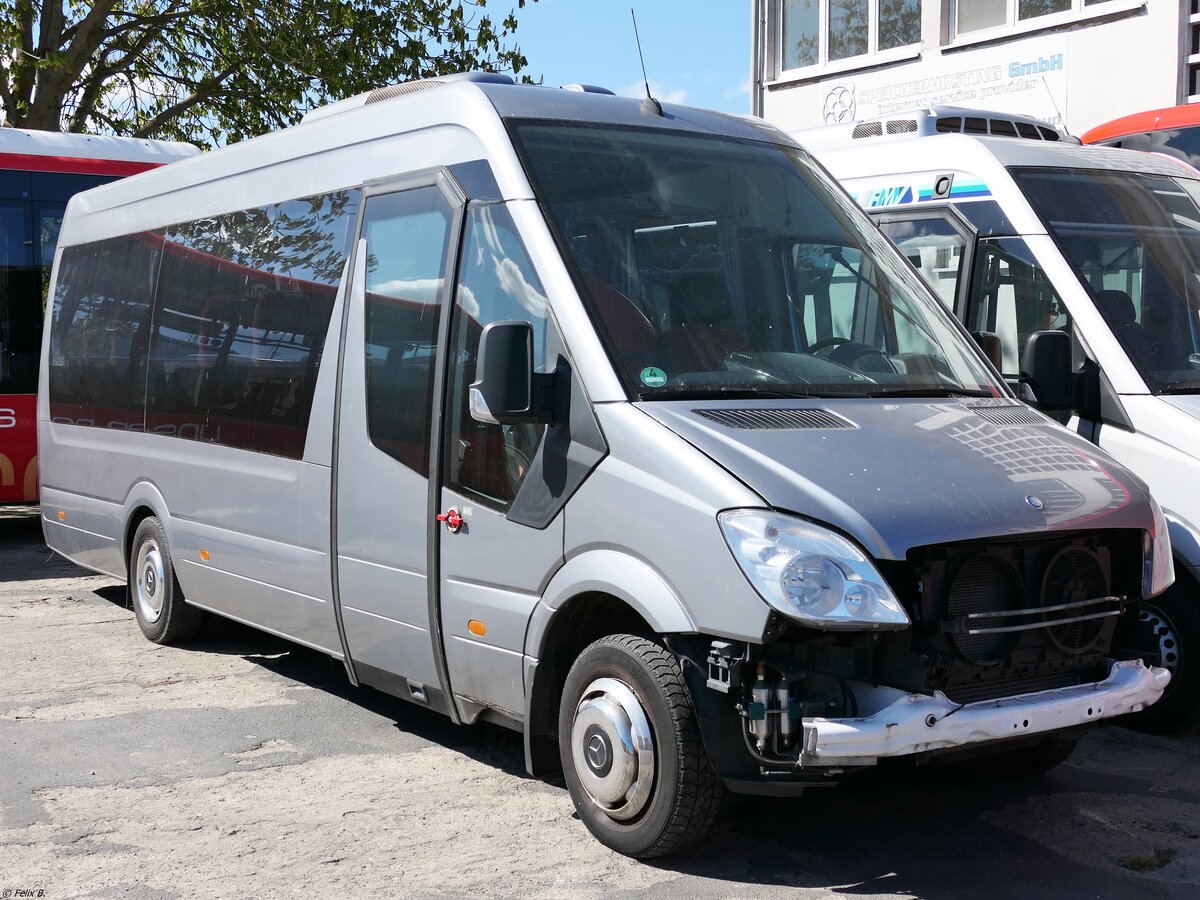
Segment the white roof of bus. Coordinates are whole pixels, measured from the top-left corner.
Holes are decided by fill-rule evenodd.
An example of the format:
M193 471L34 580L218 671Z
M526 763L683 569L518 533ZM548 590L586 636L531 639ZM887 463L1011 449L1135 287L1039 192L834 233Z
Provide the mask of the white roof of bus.
M0 154L15 154L164 164L199 154L199 148L187 143L160 141L138 138L51 132L0 127Z
M351 98L290 128L260 136L76 195L59 241L62 246L319 193L394 178L404 174L482 158L490 161L502 198L531 199L532 194L502 120L509 117L557 121L580 121L645 126L663 130L721 135L794 144L787 135L762 120L662 103L663 118L646 111L639 99L578 90L449 79L431 89L375 92L378 99Z
M1104 147L1057 143L1027 139L947 133L914 137L868 138L814 148L814 153L836 178L843 179L941 169L967 171L982 176L1002 166L1049 167L1117 170L1191 178L1200 178L1200 173L1181 162L1154 154ZM804 146L804 135L797 136Z

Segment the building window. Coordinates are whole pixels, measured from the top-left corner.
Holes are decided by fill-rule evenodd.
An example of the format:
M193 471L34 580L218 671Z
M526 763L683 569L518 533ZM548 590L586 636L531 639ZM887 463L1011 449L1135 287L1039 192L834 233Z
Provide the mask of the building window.
M920 43L921 0L781 0L780 11L780 70L787 71L861 57Z
M1045 16L1082 11L1087 7L1103 4L1111 0L953 0L955 15L955 34L969 34L987 29L1032 21Z

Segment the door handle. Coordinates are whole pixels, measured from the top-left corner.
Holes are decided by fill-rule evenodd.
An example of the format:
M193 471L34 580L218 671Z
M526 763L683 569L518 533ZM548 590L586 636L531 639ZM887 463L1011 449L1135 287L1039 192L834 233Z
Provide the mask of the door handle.
M436 516L436 520L445 523L448 531L454 534L458 533L461 529L465 520L456 507L452 507L445 513L440 513Z

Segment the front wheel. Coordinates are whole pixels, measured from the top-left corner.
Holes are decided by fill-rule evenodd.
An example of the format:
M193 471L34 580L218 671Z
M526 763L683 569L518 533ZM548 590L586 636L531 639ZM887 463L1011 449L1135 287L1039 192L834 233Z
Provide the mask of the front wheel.
M1141 601L1138 625L1138 647L1149 648L1149 653L1143 657L1148 664L1166 668L1171 674L1171 680L1161 698L1147 709L1122 719L1120 723L1132 728L1154 734L1176 734L1200 724L1200 598L1200 591L1190 578L1182 574L1169 589L1158 597Z
M560 706L559 743L565 779L578 814L595 837L615 851L638 858L660 857L681 851L704 836L717 813L724 790L706 755L689 692L677 659L659 644L636 635L613 635L598 640L585 649L573 665L567 677Z
M136 620L143 634L154 643L169 644L184 641L195 636L203 622L204 612L186 604L174 572L165 531L157 518L148 517L140 523L135 533L130 552L128 578Z

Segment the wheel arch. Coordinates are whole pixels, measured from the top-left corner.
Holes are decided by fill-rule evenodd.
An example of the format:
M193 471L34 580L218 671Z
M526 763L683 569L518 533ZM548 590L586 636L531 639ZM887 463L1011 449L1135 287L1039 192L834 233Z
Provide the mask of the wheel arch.
M663 577L646 562L614 549L595 549L571 558L554 576L532 616L525 640L526 684L525 742L527 771L537 776L560 769L557 742L557 716L562 687L571 664L583 649L595 640L613 633L665 634L697 631L693 619L680 598Z
M166 502L156 487L148 482L139 482L130 490L125 502L124 528L121 545L122 558L128 571L129 561L133 538L141 522L150 517L158 518L163 525L164 531L168 529L168 519Z

